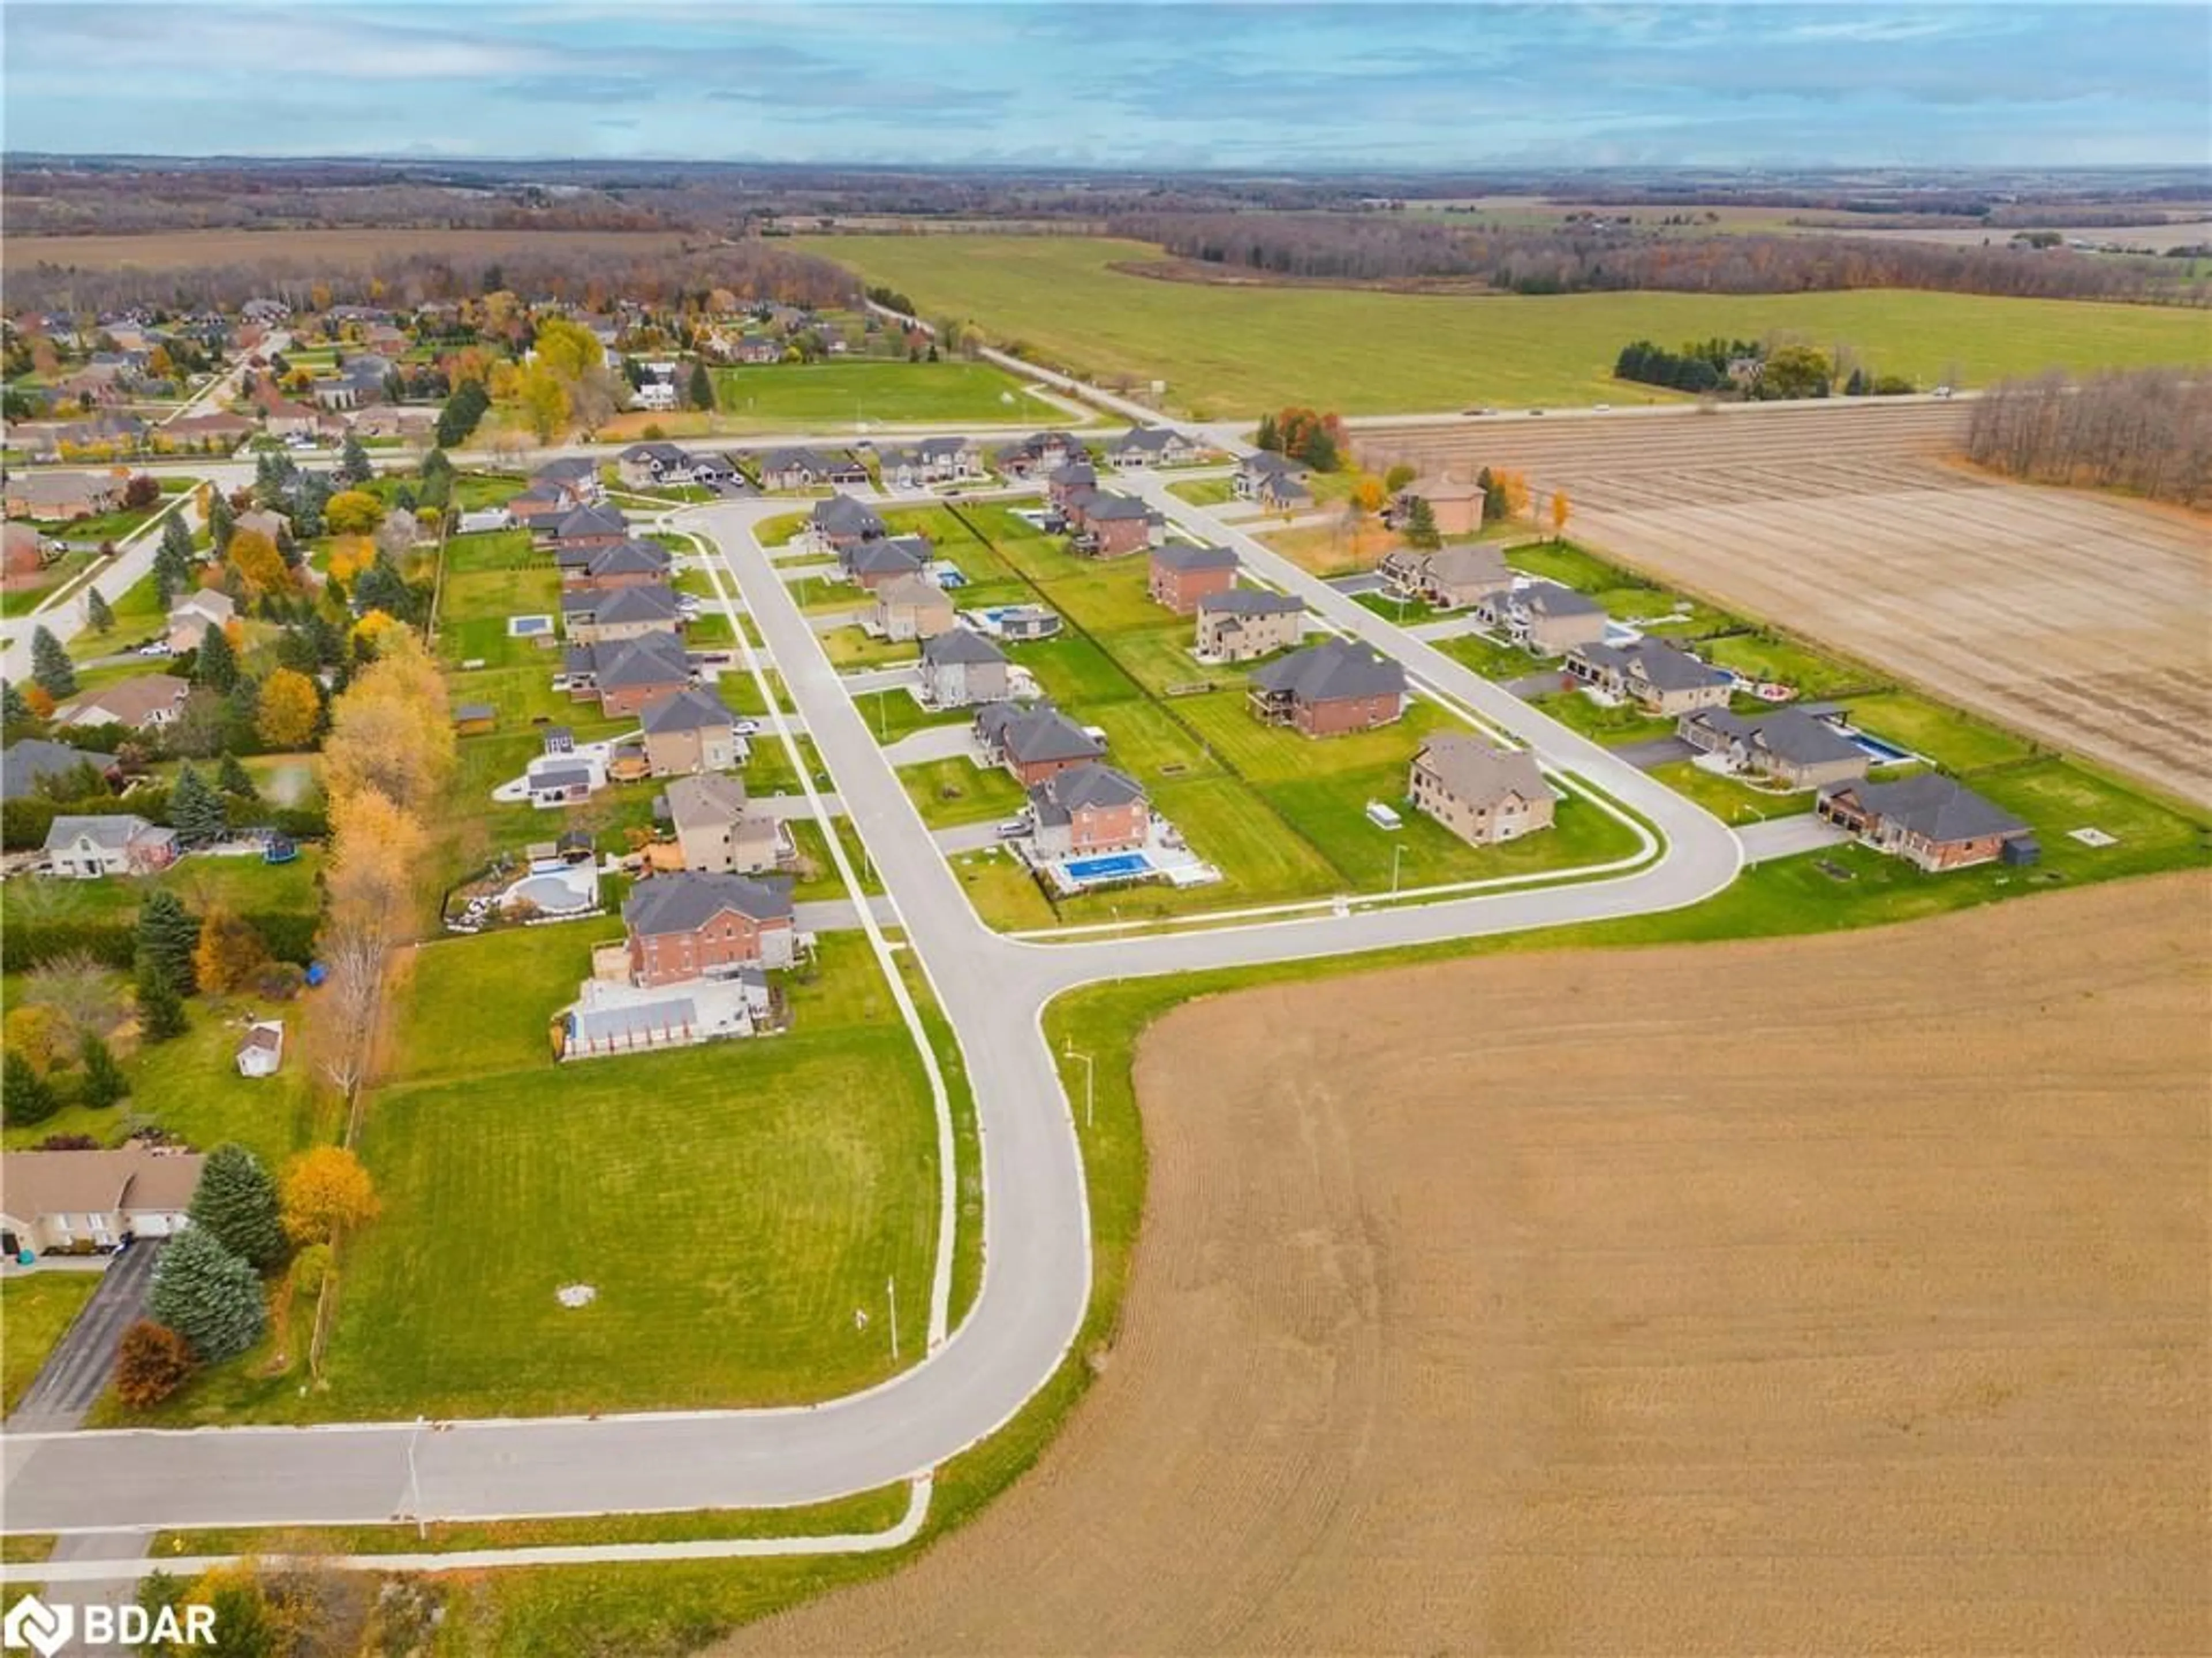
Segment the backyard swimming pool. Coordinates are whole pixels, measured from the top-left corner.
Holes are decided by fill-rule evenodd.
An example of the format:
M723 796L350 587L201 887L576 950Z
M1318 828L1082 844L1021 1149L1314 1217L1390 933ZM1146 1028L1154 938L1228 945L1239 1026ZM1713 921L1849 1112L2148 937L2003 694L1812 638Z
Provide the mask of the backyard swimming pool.
M1857 730L1850 729L1843 733L1848 739L1877 762L1892 763L1910 761L1917 757L1911 752Z
M1140 851L1073 860L1060 865L1061 871L1067 878L1079 884L1141 877L1151 872L1152 866L1147 855Z

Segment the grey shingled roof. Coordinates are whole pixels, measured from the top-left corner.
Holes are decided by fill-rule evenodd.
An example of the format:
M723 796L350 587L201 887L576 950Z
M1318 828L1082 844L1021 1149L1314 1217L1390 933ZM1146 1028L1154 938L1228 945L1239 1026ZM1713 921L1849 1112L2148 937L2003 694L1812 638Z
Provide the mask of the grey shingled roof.
M556 524L551 534L556 539L575 539L626 533L628 525L625 517L619 510L606 506L590 506L579 508L562 517Z
M1404 694L1406 682L1402 665L1392 659L1342 640L1329 639L1255 670L1252 680L1270 692L1291 694L1301 701L1312 702Z
M1118 769L1095 762L1070 768L1030 788L1028 796L1037 823L1049 826L1066 823L1078 810L1108 810L1146 799L1141 785Z
M1286 614L1303 610L1303 601L1292 596L1263 590L1238 588L1200 598L1198 607L1200 615L1224 613L1246 616Z
M1640 670L1642 677L1661 691L1690 689L1729 682L1731 677L1726 671L1711 667L1685 651L1662 642L1646 639L1620 648L1620 656Z
M122 849L139 836L150 834L156 839L173 838L173 831L155 829L146 819L135 814L61 815L52 819L44 848L50 852L85 838L106 849Z
M933 665L1004 663L1006 659L1002 651L988 639L965 628L956 628L925 641L921 653L923 662Z
M1104 752L1097 741L1047 702L1028 707L1011 702L987 704L977 714L977 724L985 735L1018 762L1093 759Z
M689 687L646 706L640 715L642 727L648 734L665 734L728 727L733 724L733 715L717 696L698 687Z
M1153 549L1151 556L1152 563L1182 573L1221 569L1236 570L1238 567L1238 557L1232 550L1213 545L1195 546L1177 543L1170 543Z
M588 576L597 579L629 574L664 574L671 568L672 560L668 550L657 544L632 539L591 553L584 566Z
M644 880L634 887L622 907L624 923L641 936L658 936L695 932L726 909L764 922L792 916L790 881L778 878L761 880L730 874L688 872Z
M1516 599L1533 614L1552 616L1601 614L1601 607L1586 595L1555 583L1535 582L1515 593Z
M1443 733L1427 741L1417 756L1455 798L1477 807L1489 807L1512 795L1530 800L1550 798L1551 792L1533 755L1524 750L1504 750L1463 733Z
M665 585L647 583L603 592L589 591L563 594L562 603L564 615L591 615L593 625L604 626L644 623L673 625L680 612L675 593Z
M0 798L16 799L33 793L40 779L67 773L87 761L103 770L113 762L113 756L104 754L94 755L63 744L36 738L27 738L7 748L0 758Z
M929 564L933 554L928 544L915 537L903 537L864 543L848 555L848 568L855 576L917 574Z
M630 640L603 644L592 647L589 660L598 685L604 689L687 679L690 669L682 641L672 634L654 632Z
M1826 723L1798 708L1790 708L1744 722L1756 736L1756 741L1770 753L1793 764L1808 766L1866 758L1864 751Z
M1842 783L1823 792L1823 799L1845 793L1866 809L1935 842L1945 843L2023 833L2031 828L2027 823L1949 778L1931 772L1891 783Z
M1084 504L1083 511L1085 519L1123 520L1146 519L1151 515L1151 510L1142 500L1109 492L1100 492Z
M810 522L817 529L830 534L851 534L866 537L884 535L886 527L880 515L863 502L848 495L835 495L817 502L810 513Z

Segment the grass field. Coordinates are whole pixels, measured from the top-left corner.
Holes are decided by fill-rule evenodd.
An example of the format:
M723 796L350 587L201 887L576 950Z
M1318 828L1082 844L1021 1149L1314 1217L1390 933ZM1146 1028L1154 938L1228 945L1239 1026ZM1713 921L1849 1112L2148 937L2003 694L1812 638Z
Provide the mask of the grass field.
M720 411L726 422L751 422L783 429L825 429L854 424L951 422L1066 424L1066 412L1026 392L1012 375L988 363L946 361L938 362L862 361L728 367L714 370Z
M2158 307L1896 291L1735 296L1640 293L1558 296L1419 296L1329 289L1209 287L1119 274L1109 264L1158 258L1147 244L1084 238L949 236L827 238L802 245L910 294L925 310L973 319L999 341L1024 341L1042 361L1091 373L1165 379L1172 404L1218 418L1301 402L1350 413L1453 410L1469 405L1658 402L1668 395L1613 380L1609 369L1622 345L1642 337L1661 341L1794 331L1822 346L1847 343L1871 373L1899 373L1931 385L1953 373L1969 386L2045 368L2204 361L2212 356L2198 313Z
M100 1272L54 1269L0 1279L0 1414L13 1411L46 1358L100 1284Z

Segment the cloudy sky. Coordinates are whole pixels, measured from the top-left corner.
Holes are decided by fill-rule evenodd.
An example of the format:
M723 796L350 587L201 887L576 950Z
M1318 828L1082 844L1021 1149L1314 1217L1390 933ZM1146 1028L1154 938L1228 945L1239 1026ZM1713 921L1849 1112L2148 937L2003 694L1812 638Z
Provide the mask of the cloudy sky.
M754 161L1231 167L1837 163L1872 165L2204 163L2212 97L2212 7L1969 0L1945 5L1778 4L1213 4L1188 0L1033 0L1033 3L476 5L456 0L104 4L94 0L8 0L0 19L9 149L172 154L654 157Z

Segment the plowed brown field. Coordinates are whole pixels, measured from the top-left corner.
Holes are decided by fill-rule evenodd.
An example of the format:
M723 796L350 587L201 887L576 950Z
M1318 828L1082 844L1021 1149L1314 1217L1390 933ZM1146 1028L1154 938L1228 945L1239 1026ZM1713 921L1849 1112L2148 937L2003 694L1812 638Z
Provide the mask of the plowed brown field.
M2063 895L1860 936L1492 960L1245 993L1179 1010L1144 1041L1138 1069L1152 1169L1146 1223L1111 1364L1027 1480L903 1573L758 1625L721 1649L742 1653L1761 1653L2202 1654L2212 1649L2208 1593L2207 1089L2212 1066L2207 881L2192 877Z
M1707 416L1585 418L1358 430L1362 450L1469 477L1484 465L1525 470L1540 490L1565 487L1573 505L1572 533L1625 562L1869 661L2049 742L2134 774L2203 805L2212 797L2212 524L2199 517L2086 493L2011 484L1943 464L1965 427L1966 404L1856 404L1831 409L1733 409Z

